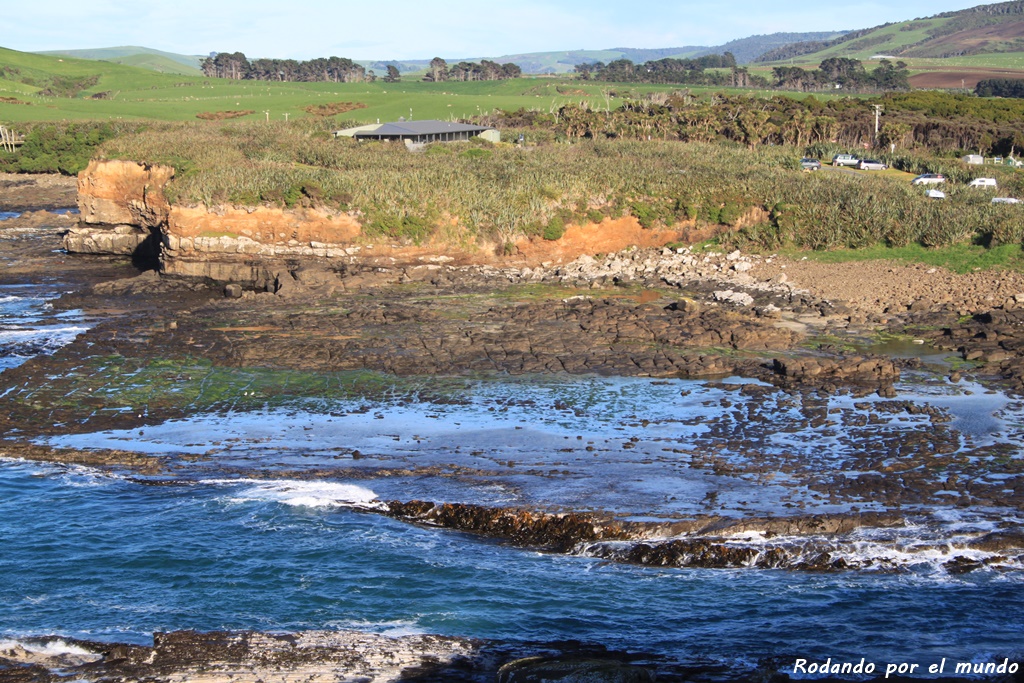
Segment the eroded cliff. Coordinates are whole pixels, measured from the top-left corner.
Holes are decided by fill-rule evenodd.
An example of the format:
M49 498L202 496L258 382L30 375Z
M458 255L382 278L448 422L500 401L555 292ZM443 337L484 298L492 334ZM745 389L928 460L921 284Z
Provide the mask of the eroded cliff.
M114 254L159 259L161 271L170 274L255 284L274 280L274 274L289 260L309 258L335 258L345 256L361 231L358 221L350 215L309 208L286 209L266 207L245 208L172 206L163 191L175 174L170 166L122 161L94 161L79 176L78 199L82 222L65 237L65 248L72 253Z
M495 259L496 246L467 245L465 235L420 247L385 244L370 245L355 214L308 207L179 206L169 202L164 190L176 172L169 166L117 160L93 162L80 174L77 193L82 222L65 237L64 246L71 253L130 255L138 259L158 262L162 274L203 278L273 291L309 261L320 261L329 271L357 261L364 266L392 265L397 261L412 263L435 263L440 259L487 265ZM627 217L582 225L569 225L561 240L523 239L515 245L515 255L502 261L510 265L528 266L565 264L583 254L615 252L632 246L655 247L682 239L702 239L708 236L698 232L694 224L665 229L643 229L634 217Z

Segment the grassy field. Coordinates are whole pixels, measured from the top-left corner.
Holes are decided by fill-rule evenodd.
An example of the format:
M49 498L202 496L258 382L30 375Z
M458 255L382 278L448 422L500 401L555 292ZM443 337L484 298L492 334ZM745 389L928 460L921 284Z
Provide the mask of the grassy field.
M800 98L808 96L801 93L662 85L583 82L569 78L529 77L504 81L457 83L431 83L406 75L400 83L268 83L165 74L113 63L22 53L0 48L0 68L16 69L18 73L0 79L0 97L12 98L20 102L0 102L0 121L10 124L32 121L144 119L171 121L194 120L200 112L253 111L242 118L249 120L287 120L308 116L305 107L337 101L358 102L367 106L335 117L339 128L352 123L390 121L402 117L418 119L460 119L485 114L495 109L514 110L522 108L553 111L565 104L585 101L597 109L617 108L624 99L642 97L649 93L687 90L697 96L718 92L753 94L757 98L780 94ZM42 97L39 93L52 78L84 78L98 76L98 82L73 98ZM40 85L30 85L18 81L27 77ZM833 97L819 92L818 99Z

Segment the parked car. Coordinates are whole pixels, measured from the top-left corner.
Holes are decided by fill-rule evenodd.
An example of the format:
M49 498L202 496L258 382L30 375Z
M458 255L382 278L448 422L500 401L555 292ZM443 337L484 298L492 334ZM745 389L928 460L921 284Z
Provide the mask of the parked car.
M969 187L988 188L997 188L997 183L996 179L992 178L976 178L969 183Z
M802 158L800 162L802 169L812 171L816 171L821 169L821 164L818 159L810 158Z
M838 154L833 157L832 164L834 166L856 166L860 160L852 154Z
M1020 199L1009 197L996 197L991 200L991 203L996 204L1015 204L1022 203Z
M936 199L945 199L946 197L945 193L939 190L935 189L930 189L926 191L925 196L929 198Z
M930 173L926 174L923 174L916 177L911 181L913 185L923 185L944 183L946 179L942 174L935 174Z
M887 169L887 165L877 160L867 159L858 161L857 168L861 170L878 170L883 171Z

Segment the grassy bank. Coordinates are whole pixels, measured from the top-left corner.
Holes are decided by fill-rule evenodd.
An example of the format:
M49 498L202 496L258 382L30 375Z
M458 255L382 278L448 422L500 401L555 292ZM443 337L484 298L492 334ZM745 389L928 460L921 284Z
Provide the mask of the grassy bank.
M599 222L606 217L635 216L644 227L681 224L712 227L728 245L773 249L785 246L822 250L885 245L889 247L1020 244L1024 233L1024 213L1019 206L990 204L991 193L954 186L947 201L931 201L902 178L832 173L803 173L799 168L800 149L783 146L762 146L752 151L732 144L607 140L522 148L488 143L432 146L422 153L409 153L403 146L383 143L360 144L332 137L323 123L230 123L216 124L161 124L105 142L100 156L173 165L179 171L168 190L171 201L180 205L315 206L358 214L368 234L420 242L436 236L446 243L485 241L509 244L527 235L557 239L566 223ZM1024 193L1020 172L1007 171L1000 193Z

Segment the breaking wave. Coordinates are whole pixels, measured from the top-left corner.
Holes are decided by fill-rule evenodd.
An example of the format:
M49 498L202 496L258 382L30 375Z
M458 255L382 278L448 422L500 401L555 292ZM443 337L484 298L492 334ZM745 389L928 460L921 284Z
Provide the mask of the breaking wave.
M208 483L223 485L248 485L230 496L231 502L268 501L294 507L319 508L339 507L377 511L386 510L386 506L372 490L354 485L329 482L314 482L287 480L266 480L241 479L237 480L212 480Z

